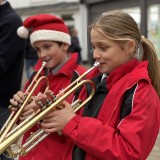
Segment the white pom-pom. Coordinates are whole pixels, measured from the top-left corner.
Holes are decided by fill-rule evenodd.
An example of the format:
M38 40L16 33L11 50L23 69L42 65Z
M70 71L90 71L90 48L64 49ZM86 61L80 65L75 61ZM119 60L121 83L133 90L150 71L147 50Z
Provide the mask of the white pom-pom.
M27 39L29 36L29 30L23 26L22 26L17 29L17 33L19 37Z

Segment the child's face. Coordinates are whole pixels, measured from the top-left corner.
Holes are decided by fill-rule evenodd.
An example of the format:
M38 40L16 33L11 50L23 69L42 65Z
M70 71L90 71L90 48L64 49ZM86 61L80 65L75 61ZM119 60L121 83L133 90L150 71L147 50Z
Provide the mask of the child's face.
M43 61L47 62L46 67L47 68L51 69L66 61L67 57L67 53L68 45L63 43L60 45L57 43L53 41L49 41L43 40L45 41L38 41L34 43L34 47L36 50L39 58Z
M130 60L130 57L128 51L124 49L121 48L119 44L112 40L107 38L98 31L94 29L92 29L91 32L91 40L94 50L93 54L93 58L99 62L100 62L100 66L99 69L101 73L109 73L116 68L121 65L125 63Z

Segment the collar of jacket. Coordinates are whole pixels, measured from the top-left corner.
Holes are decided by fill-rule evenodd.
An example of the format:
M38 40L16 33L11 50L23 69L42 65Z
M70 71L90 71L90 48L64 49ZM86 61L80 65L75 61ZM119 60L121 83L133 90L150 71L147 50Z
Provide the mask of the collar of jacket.
M150 80L150 78L148 76L148 69L147 71L148 62L146 61L141 62L136 59L133 59L131 60L119 67L112 71L110 75L107 78L107 88L109 91L112 87L114 85L123 77L128 74L132 74L132 78L138 78L136 77L147 79L149 82Z
M148 76L148 72L147 68L148 64L148 61L145 61L141 62L136 59L133 59L131 60L117 68L111 72L112 73L108 75L106 80L107 82L107 89L110 90L114 84L120 80L120 79L126 75L131 73L134 76L131 78L135 78L139 77L143 79L143 78L148 80L149 82L150 80L150 78ZM89 79L93 79L96 75L100 74L99 70L98 68L94 70L89 73L86 78Z
M78 57L77 53L73 53L75 54L70 54L70 58L69 59L61 68L56 75L59 74L64 74L69 77L72 77L74 69L76 65L77 57ZM42 61L40 60L39 59L35 67L34 66L34 70L38 71L40 68L42 64ZM44 70L43 69L42 74L44 74Z

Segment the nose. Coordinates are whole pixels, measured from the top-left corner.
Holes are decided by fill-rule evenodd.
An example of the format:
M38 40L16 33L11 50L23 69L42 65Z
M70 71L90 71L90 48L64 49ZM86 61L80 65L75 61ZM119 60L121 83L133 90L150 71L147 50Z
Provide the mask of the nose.
M38 51L39 58L43 58L47 55L45 50L41 49L42 50Z
M93 58L97 60L98 59L101 57L100 53L95 49L94 48L93 54Z

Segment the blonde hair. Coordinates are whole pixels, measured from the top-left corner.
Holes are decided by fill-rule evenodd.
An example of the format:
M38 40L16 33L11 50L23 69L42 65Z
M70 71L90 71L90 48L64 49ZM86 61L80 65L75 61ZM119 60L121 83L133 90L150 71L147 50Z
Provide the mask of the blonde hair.
M135 21L129 14L122 11L114 10L116 11L112 11L104 13L90 26L90 30L93 28L97 30L102 33L106 37L116 41L121 42L123 42L119 44L122 45L125 41L129 40L133 40L135 42L136 46L136 51L133 53L136 58L143 61L143 60L147 60L148 62L148 73L151 80L151 82L157 93L160 97L160 66L156 52L153 45L148 39L141 36L139 28L136 22ZM142 58L137 58L137 57L141 57ZM139 55L141 56L136 56Z

